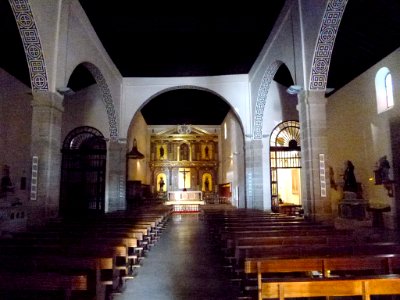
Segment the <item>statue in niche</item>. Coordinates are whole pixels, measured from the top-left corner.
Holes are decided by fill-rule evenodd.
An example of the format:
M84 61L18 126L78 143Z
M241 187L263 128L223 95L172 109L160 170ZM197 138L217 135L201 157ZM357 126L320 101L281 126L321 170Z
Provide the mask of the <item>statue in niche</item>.
M160 159L163 159L164 158L165 150L164 152L164 148L162 145L159 150L160 155Z
M205 191L207 191L208 193L209 189L209 185L210 183L208 178L207 176L204 183L205 185Z
M209 149L207 145L206 146L204 150L205 152L205 158L209 158Z
M189 160L189 146L186 144L181 144L180 149L180 160Z
M343 176L344 182L344 184L343 191L347 191L357 193L357 184L356 179L354 173L354 166L350 160L347 160L345 164L345 171Z
M160 177L159 184L159 189L161 192L164 191L164 187L165 183L163 177Z

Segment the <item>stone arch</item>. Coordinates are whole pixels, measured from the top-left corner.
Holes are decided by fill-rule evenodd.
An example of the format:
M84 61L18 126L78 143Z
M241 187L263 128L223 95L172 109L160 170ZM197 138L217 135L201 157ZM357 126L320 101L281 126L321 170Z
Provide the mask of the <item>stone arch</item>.
M117 118L110 90L104 77L99 69L93 64L88 62L84 62L83 64L90 72L99 86L102 93L103 101L105 104L108 117L109 124L110 130L110 140L118 140L118 127Z
M322 20L321 27L319 31L318 38L314 53L313 61L311 69L311 75L309 89L312 90L326 90L329 68L333 49L336 37L341 20L348 1L349 0L329 0Z
M43 91L48 91L48 79L46 66L43 51L35 21L28 0L9 0L10 5L16 20L16 22L20 35L27 61L29 71L32 90Z
M282 61L275 61L268 67L263 76L257 96L254 115L254 128L253 139L262 139L263 114L267 96L270 84L274 76L279 68L283 63Z
M144 102L140 108L144 107L145 105L153 99L162 94L171 91L181 89L192 89L209 92L209 93L213 94L222 99L232 107L231 103L224 97L218 93L210 89L198 86L190 85L179 85L177 86L171 87L163 89L159 91L151 96ZM244 133L242 121L240 117L235 110L231 110L235 115L236 116L243 131Z

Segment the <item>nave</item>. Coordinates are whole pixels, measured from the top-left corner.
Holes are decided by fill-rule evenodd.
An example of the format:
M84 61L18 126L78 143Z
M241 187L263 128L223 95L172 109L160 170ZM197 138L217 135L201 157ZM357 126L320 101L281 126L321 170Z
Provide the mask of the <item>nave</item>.
M172 214L168 207L161 204L136 207L131 211L115 212L90 220L51 221L46 227L0 239L0 299L15 300L62 300L125 300L130 299L173 300L189 300L268 299L277 298L356 295L369 299L370 295L400 295L400 246L398 232L379 228L337 229L331 225L307 221L300 217L266 212L259 210L236 209L227 205L205 205L199 214ZM313 286L309 290L303 286Z
M132 280L127 281L123 294L115 296L115 300L149 299L154 300L227 300L236 299L239 293L239 287L232 283L228 275L224 269L218 252L213 245L210 234L201 214L172 214L166 228L158 242L147 255L138 271L137 276Z

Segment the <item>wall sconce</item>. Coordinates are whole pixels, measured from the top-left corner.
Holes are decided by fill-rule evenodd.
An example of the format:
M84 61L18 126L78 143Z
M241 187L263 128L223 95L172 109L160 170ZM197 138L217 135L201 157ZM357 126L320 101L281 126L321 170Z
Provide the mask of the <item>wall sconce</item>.
M134 137L132 149L127 155L128 159L143 159L144 157L144 155L138 151L137 146L137 142L135 138Z

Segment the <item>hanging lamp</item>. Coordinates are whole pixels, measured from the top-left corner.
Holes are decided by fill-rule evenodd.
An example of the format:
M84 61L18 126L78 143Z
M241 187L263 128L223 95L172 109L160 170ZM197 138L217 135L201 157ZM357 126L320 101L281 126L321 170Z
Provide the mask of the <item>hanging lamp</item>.
M131 159L143 159L144 157L144 155L138 151L137 146L137 142L135 138L134 137L132 149L127 155L128 158Z
M296 63L296 59L294 35L294 29L292 12L290 13L291 19L291 28L292 40L293 54L293 58L294 66L293 64L294 70L294 84L287 88L286 92L292 95L296 95L302 91L303 90L302 86L298 85L297 86Z

